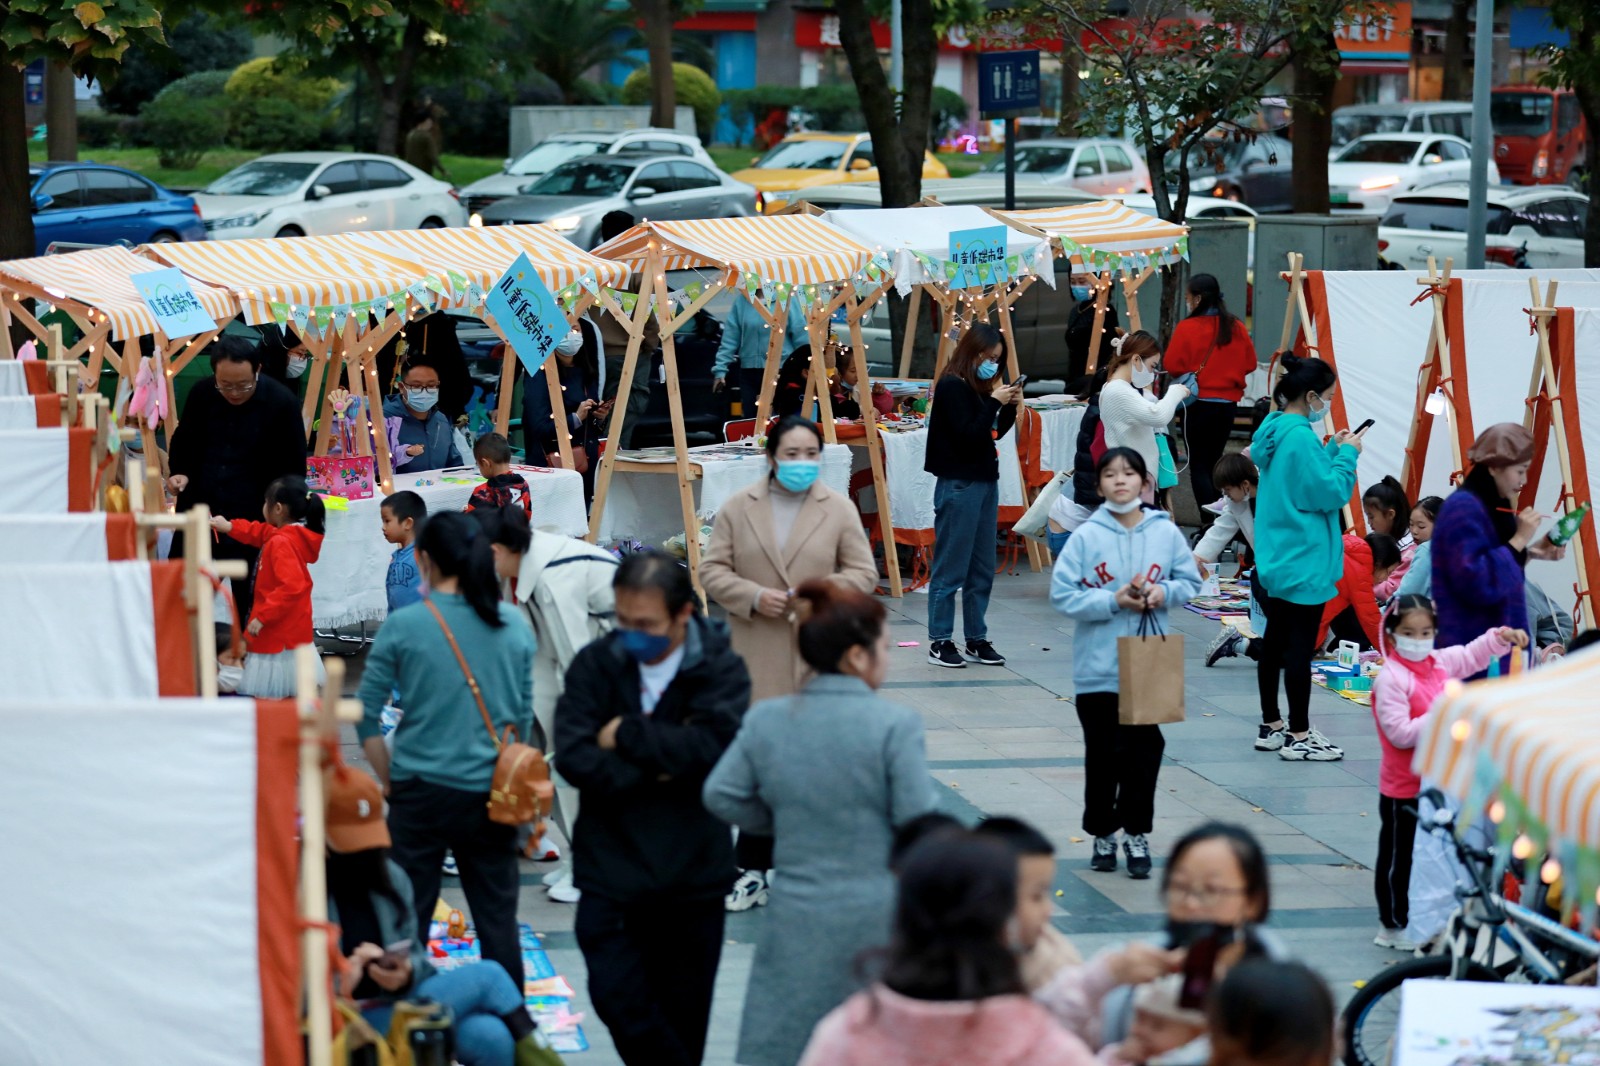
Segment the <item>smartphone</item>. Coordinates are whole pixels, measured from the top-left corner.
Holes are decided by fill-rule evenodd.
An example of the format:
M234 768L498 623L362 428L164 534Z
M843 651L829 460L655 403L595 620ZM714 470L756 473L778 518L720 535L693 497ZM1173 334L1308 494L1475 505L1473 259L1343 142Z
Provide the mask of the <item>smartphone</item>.
M1375 423L1375 419L1369 417L1354 430L1354 435L1360 436L1363 433Z
M383 968L391 968L399 965L409 956L413 940L403 939L387 946L384 954L373 964Z
M1182 981L1177 1004L1180 1009L1203 1009L1213 981L1218 953L1223 945L1221 936L1216 933L1210 933L1199 938L1188 946L1182 969Z
M1026 374L1021 374L1011 383L1016 387L1020 388L1026 384L1029 380L1029 376Z

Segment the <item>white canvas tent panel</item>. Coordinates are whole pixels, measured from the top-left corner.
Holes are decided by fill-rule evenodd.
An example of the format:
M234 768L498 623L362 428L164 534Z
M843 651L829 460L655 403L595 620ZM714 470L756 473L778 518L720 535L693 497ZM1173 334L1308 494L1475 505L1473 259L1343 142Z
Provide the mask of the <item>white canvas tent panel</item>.
M941 283L946 279L930 276L918 258L918 253L942 262L950 259L950 235L961 230L990 228L1005 224L981 208L969 205L827 212L821 217L868 247L888 253L892 259L897 291L904 297L918 283ZM1028 268L1053 286L1055 276L1050 264L1051 252L1048 240L1007 225L1007 255L1021 255Z

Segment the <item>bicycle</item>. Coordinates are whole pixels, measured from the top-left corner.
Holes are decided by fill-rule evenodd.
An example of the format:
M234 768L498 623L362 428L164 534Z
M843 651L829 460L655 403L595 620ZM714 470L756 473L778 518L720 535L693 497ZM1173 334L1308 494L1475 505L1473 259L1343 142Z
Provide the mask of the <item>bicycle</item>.
M1343 1021L1346 1066L1387 1066L1399 1017L1401 984L1409 980L1439 980L1550 984L1561 983L1600 958L1600 944L1494 892L1492 879L1501 868L1494 850L1476 848L1455 836L1453 815L1441 793L1428 790L1436 811L1431 821L1418 827L1451 840L1470 883L1457 885L1458 906L1449 921L1439 953L1391 965L1366 982L1345 1007Z

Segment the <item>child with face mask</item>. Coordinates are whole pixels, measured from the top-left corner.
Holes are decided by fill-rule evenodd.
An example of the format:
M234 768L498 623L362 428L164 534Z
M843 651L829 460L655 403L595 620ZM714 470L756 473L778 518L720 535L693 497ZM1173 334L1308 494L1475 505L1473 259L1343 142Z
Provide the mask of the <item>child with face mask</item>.
M1525 631L1506 627L1492 628L1467 645L1435 649L1437 618L1432 601L1421 595L1401 595L1390 608L1383 623L1384 664L1374 684L1372 705L1381 743L1379 856L1375 866L1375 894L1382 926L1373 943L1409 953L1418 946L1404 935L1409 921L1409 884L1417 821L1414 803L1420 788L1420 778L1411 768L1412 752L1426 718L1449 678L1465 678L1486 668L1490 660L1507 654L1511 646L1526 648L1530 639Z

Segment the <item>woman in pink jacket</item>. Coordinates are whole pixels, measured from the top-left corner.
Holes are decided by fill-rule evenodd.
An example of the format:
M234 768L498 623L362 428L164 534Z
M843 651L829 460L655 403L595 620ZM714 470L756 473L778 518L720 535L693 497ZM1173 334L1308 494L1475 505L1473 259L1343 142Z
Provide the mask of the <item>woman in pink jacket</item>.
M1434 649L1437 618L1430 598L1412 593L1398 598L1384 618L1383 630L1385 662L1373 686L1372 708L1378 726L1382 755L1380 770L1380 849L1375 867L1375 892L1381 925L1374 944L1410 953L1418 946L1404 934L1409 923L1409 890L1413 847L1418 823L1415 803L1421 781L1412 768L1412 752L1427 715L1450 678L1465 678L1487 668L1489 661L1506 654L1511 646L1528 647L1528 633L1507 627L1493 628L1467 645Z
M1015 922L1017 864L1014 854L999 842L957 829L939 831L915 845L903 861L894 930L877 981L826 1016L816 1028L798 1066L1097 1066L1096 1059L1083 1042L1060 1027L1045 1009L1026 996L1018 968Z

